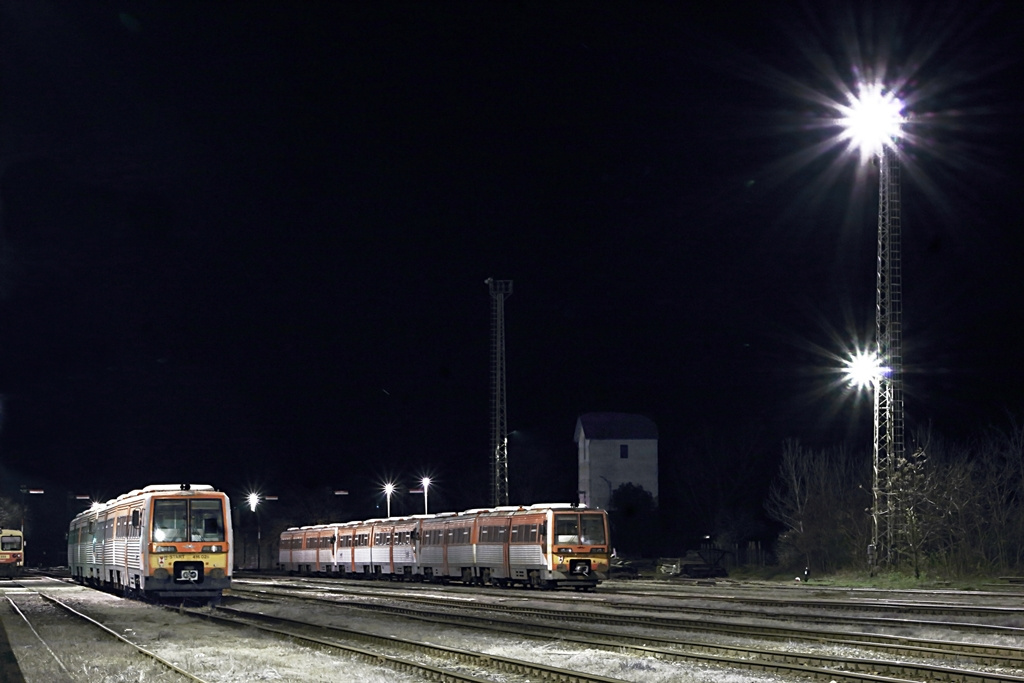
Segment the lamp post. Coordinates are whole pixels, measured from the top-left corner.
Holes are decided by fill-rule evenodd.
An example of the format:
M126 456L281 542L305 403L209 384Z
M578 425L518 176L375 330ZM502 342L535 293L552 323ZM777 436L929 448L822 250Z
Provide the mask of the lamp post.
M261 526L259 516L257 512L258 505L261 501L261 498L259 494L255 492L250 492L247 497L247 502L251 511L256 515L257 527L257 571L260 571L261 567Z
M391 497L395 490L395 484L389 482L384 484L383 489L386 497L387 505L387 518L391 518Z
M904 105L896 95L877 82L859 83L857 95L849 94L847 105L836 106L841 115L837 122L842 128L841 139L848 141L849 147L859 149L862 161L875 159L879 168L878 241L877 249L875 354L870 363L873 367L874 421L872 503L872 541L868 551L872 572L875 561L890 562L894 533L892 516L899 506L891 486L894 468L904 453L902 377L900 230L901 226L900 177L897 143L902 134Z
M44 489L30 488L24 485L23 484L20 488L22 500L21 529L22 534L24 534L25 528L25 522L27 510L26 505L26 500L25 498L26 494L31 495L41 495L45 493Z
M425 514L429 514L428 497L429 486L432 480L428 477L422 477L422 484L424 499L424 508Z

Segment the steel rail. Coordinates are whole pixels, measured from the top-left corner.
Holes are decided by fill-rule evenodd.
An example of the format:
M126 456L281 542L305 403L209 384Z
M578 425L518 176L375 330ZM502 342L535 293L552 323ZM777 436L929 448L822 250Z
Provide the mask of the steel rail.
M577 637L561 629L533 624L527 626L517 622L502 622L492 617L469 617L453 614L447 619L440 619L435 615L426 615L412 608L384 605L351 604L345 606L381 611L427 620L464 623L463 619L489 623L480 628L522 634L529 628L539 637L557 637L561 640L585 646L619 650L631 648L639 655L687 661L695 660L747 669L764 670L768 667L781 673L808 673L813 670L815 677L841 680L850 672L877 672L905 677L909 680L954 680L966 683L991 683L997 681L1021 683L1024 677L996 672L985 672L923 664L845 657L823 656L806 653L783 652L643 636L632 636L580 629L576 633L586 633L587 637ZM583 619L608 623L600 614L535 610L543 617ZM923 648L905 646L900 654L914 654L920 656L943 656L954 658L965 653L935 650L928 652ZM805 640L857 647L862 647L868 643L845 640L809 637L805 636ZM282 597L326 603L335 601L278 593ZM1018 658L996 662L1000 666L1013 666L1022 662ZM455 608L482 609L477 605L448 605ZM487 610L500 609L505 606L490 605ZM684 647L687 651L672 650L667 647ZM848 680L870 680L858 676Z
M811 614L774 614L729 608L701 607L669 608L643 604L644 614L613 614L582 611L577 608L570 610L557 610L515 605L473 604L458 602L460 608L490 611L496 610L528 616L545 616L570 620L575 619L622 625L634 625L655 628L677 628L683 630L692 628L693 620L675 616L684 613L722 617L760 619L774 621L789 619L836 625L845 624L910 628L931 627L1015 637L1024 637L1024 628L962 622L916 621L875 617L829 617ZM742 628L761 634L774 632L784 637L791 635L799 636L799 631L792 633L796 627L740 625L733 626L730 622L701 620L701 624L721 624L733 632ZM360 596L380 597L380 593L368 588L358 589L347 587L341 590L298 585L293 590L305 591L314 590ZM1024 649L982 645L978 644L969 655L988 654L1011 656L1024 656ZM430 596L392 596L397 599L446 607L454 607L453 601ZM880 643L887 639L905 642L914 639L901 636L887 636L859 633L861 640L877 639ZM257 589L236 585L232 590L236 593L281 590L289 589ZM628 610L642 609L634 605L624 605L602 602L600 606ZM657 617L652 612L669 613L670 617ZM925 640L923 646L929 646Z
M109 635L131 647L138 652L152 659L172 671L187 678L195 683L208 683L207 681L181 668L169 661L133 642L91 617L78 611L54 597L39 593L37 594L44 600L57 606L100 629Z
M14 610L22 619L46 650L69 679L73 677L61 659L57 655L31 622L28 618L22 611L14 600L8 595L6 598Z
M893 655L914 656L922 658L948 658L969 657L977 664L1024 670L1024 649L950 641L935 641L877 634L851 633L838 637L810 629L748 626L702 620L674 627L679 630L706 633L711 632L730 637L750 637L790 642L797 641L815 644L875 650ZM355 609L392 613L424 620L444 621L436 617L436 612L423 612L411 607L377 604L358 603L345 605ZM627 639L633 642L666 646L689 646L690 641L654 636L630 636L617 633L613 636L620 640ZM523 627L522 622L501 619L493 616L478 616L452 613L451 617L484 624L479 628L490 628L490 624L507 625L514 629ZM557 619L565 620L562 615L571 614L579 620L593 622L592 613L567 613L559 611L554 613ZM574 631L598 637L609 636L607 632L593 630L576 626ZM539 626L564 638L565 628ZM598 618L605 625L616 625L604 619ZM314 598L296 597L303 600L315 600ZM457 604L454 609L465 607Z
M186 609L182 613L242 628L253 628L298 642L319 647L335 649L367 659L377 664L385 664L397 669L456 683L491 683L486 679L392 656L335 641L253 623L258 621L284 624L337 634L341 637L373 644L408 649L438 657L446 657L481 668L486 668L501 672L540 678L544 681L556 681L560 683L628 683L620 679L551 667L531 662L397 638L267 615L241 611L220 606L214 608L215 612L236 615L232 616Z
M588 631L588 636L597 635L599 639L576 637L562 629L519 624L500 626L493 619L493 624L480 627L489 630L548 638L555 637L564 642L621 652L628 649L637 655L715 665L762 672L769 671L777 674L809 676L815 679L833 681L957 681L964 683L1023 683L1024 678L1013 675L989 672L982 672L889 660L828 656L797 652L783 652L688 641L673 641ZM372 608L440 623L463 624L462 615L454 614L446 620L435 615L425 615L411 608L384 606L372 606ZM331 604L331 600L284 595L284 597ZM665 648L665 644L686 648L686 651ZM471 617L478 622L485 622L485 617ZM652 641L664 646L651 646ZM363 605L345 605L359 607Z

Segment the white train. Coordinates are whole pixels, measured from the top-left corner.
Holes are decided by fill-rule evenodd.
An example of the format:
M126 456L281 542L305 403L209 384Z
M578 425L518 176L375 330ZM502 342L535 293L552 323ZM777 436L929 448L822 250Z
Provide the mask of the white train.
M607 512L565 503L469 510L461 513L446 513L290 528L281 534L279 564L282 570L296 573L444 582L453 581L481 585L592 588L607 576L610 558Z
M68 563L73 578L80 583L149 599L195 599L218 602L224 589L230 588L233 559L232 527L229 498L210 485L152 485L122 495L105 503L97 503L71 520L68 536Z

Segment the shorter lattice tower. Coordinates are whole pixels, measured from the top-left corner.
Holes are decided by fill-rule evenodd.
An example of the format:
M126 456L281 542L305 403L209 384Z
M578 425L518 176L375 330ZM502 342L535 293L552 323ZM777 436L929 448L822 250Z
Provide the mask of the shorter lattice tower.
M507 428L505 342L504 301L512 292L512 280L497 281L489 277L486 281L492 298L491 315L491 426L491 461L490 484L491 502L493 506L508 505Z

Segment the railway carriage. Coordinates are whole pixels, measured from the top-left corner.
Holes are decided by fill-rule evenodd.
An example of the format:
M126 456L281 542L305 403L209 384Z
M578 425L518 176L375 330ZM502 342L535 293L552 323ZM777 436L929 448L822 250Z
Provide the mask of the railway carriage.
M0 576L12 578L20 576L24 565L24 540L22 531L15 529L6 529L0 528Z
M355 525L351 523L344 523L336 526L337 537L335 554L334 571L340 576L351 574L354 570Z
M105 503L97 503L71 520L68 535L68 563L72 577L79 583L150 599L196 599L216 602L230 585L233 562L233 542L229 500L226 494L214 490L210 485L153 485L124 494Z
M419 518L411 517L409 518L400 518L395 521L393 545L391 551L391 557L392 561L391 568L392 575L404 579L412 579L415 575L418 564L417 549L419 543L421 522Z
M457 581L467 584L518 585L551 588L568 585L579 589L592 588L606 577L611 556L606 512L568 504L544 504L521 507L512 506L447 513L288 529L281 536L280 568L297 573L321 573L404 580ZM318 534L329 536L334 544L333 562L313 561L296 549Z
M311 574L330 572L336 565L335 549L337 540L336 525L316 525L289 529L282 533L279 549L281 561L296 567L295 571Z

